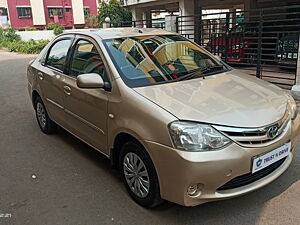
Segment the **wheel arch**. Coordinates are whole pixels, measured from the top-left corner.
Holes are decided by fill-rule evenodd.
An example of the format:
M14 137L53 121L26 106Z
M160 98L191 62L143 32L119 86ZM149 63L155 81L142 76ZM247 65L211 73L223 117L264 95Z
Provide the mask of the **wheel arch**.
M113 145L110 151L110 156L111 164L114 168L119 169L119 159L120 151L122 147L125 143L129 141L133 141L142 145L143 146L137 138L127 132L119 132L115 137L113 143Z
M35 104L34 104L36 99L38 98L36 97L40 97L41 98L40 94L35 90L33 90L32 95L32 103L34 108L35 108Z
M142 140L135 135L130 132L125 131L121 131L115 136L112 147L110 150L110 158L111 164L113 168L119 169L119 159L120 151L122 147L126 142L131 141L132 141L140 145L144 148L146 153L150 158L154 166L155 166L155 163L154 163L150 153L147 149L147 147L143 144Z

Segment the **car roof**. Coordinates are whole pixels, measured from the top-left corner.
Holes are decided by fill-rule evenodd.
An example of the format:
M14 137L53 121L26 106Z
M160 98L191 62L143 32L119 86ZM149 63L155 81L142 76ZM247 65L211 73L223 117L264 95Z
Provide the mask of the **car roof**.
M92 35L98 35L100 38L105 39L109 39L127 37L141 36L150 35L164 35L177 34L172 32L161 29L155 28L138 28L128 27L124 27L122 28L115 28L95 29L91 29L71 30L67 30L63 33L66 34L79 34L91 36Z

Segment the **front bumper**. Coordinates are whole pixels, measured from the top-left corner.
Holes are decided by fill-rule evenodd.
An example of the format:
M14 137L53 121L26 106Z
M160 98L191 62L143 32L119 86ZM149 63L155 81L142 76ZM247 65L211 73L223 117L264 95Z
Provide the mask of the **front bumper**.
M261 148L244 148L235 143L219 151L205 152L190 152L180 151L164 145L149 141L143 141L150 155L156 168L160 184L161 198L186 206L195 206L206 202L230 198L242 195L260 188L268 184L280 176L290 165L294 155L296 146L296 139L299 131L300 115L293 121L283 137L271 145ZM269 174L258 180L246 185L232 189L224 190L217 190L223 185L234 178L250 172L252 164L253 157L275 149L283 145L291 140L291 151L283 163L279 167ZM198 183L201 189L198 195L192 197L188 195L187 190L189 186Z

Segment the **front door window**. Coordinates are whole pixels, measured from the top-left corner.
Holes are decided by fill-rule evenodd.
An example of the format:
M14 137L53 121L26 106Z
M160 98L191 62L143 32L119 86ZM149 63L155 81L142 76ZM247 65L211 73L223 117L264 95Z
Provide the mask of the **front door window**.
M89 41L85 40L79 40L75 48L75 49L71 65L71 69L70 73L71 76L76 77L81 74L93 73L97 73L98 74L102 77L104 81L107 81L107 78L105 69L104 64L98 51L95 45Z

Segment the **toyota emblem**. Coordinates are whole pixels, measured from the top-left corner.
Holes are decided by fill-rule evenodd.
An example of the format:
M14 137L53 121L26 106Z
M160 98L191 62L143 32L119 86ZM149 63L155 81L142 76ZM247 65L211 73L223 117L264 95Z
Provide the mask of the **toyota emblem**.
M277 137L279 132L278 127L276 126L272 126L267 132L267 136L271 139L273 139Z

